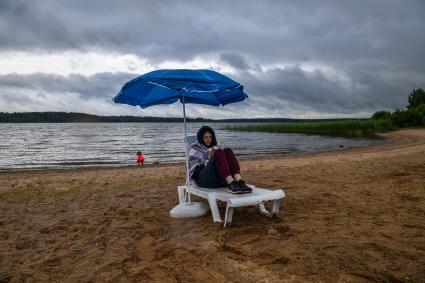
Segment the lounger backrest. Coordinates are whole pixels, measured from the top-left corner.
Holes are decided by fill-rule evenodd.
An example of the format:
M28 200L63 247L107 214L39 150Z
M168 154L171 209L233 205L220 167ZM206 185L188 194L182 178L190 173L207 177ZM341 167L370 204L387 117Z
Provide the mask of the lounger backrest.
M197 136L187 136L187 140L186 138L185 143L187 149L187 153L189 153L191 148L191 145L197 141ZM194 182L194 180L190 180L190 183Z
M186 145L186 146L188 150L188 153L190 149L190 145L196 142L197 140L197 136L187 136Z

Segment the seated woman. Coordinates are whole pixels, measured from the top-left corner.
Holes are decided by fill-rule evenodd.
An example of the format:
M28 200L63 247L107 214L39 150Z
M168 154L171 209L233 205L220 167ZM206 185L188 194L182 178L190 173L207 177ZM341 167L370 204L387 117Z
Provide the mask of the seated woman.
M227 187L228 192L237 194L244 193L249 193L253 190L245 184L241 177L239 164L233 152L230 148L221 148L217 146L217 141L213 129L207 126L202 126L197 133L197 142L193 143L189 151L189 178L195 180L198 186L208 188L214 188Z

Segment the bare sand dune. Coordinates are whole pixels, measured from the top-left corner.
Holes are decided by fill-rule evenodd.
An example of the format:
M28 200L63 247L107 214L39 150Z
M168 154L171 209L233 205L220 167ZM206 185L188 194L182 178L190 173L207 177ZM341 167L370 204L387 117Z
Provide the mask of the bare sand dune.
M183 220L169 218L169 211L177 202L176 185L184 183L184 165L178 165L99 169L16 171L0 172L0 282L42 281L49 282L148 282L342 282L425 282L425 129L399 131L388 134L394 140L388 144L321 153L241 160L242 173L246 180L260 187L283 188L288 196L281 204L280 218L270 219L258 214L255 207L236 209L232 228L224 229L218 224L214 224L210 216Z

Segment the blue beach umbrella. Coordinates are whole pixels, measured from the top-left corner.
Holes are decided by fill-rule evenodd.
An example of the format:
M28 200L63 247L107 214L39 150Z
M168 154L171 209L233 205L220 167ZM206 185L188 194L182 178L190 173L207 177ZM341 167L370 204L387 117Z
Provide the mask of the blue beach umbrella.
M220 73L210 70L170 69L163 69L150 72L135 78L124 84L120 92L114 97L112 102L137 106L144 108L160 104L172 104L179 100L183 105L183 109L185 142L187 139L186 114L185 107L185 103L201 104L215 106L225 105L241 101L249 97L244 92L241 84ZM186 186L189 186L189 174L188 153L185 145L186 153Z
M201 70L174 69L170 70L158 70L147 73L125 83L118 95L113 98L114 103L120 103L127 104L144 108L159 104L171 104L179 100L183 103L192 103L216 106L228 104L241 101L248 97L243 91L242 85L219 73L211 70Z

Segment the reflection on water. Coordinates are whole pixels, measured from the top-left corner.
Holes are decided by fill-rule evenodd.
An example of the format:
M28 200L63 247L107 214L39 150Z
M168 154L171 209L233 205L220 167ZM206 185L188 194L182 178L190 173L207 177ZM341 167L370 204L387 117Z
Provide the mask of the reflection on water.
M169 163L183 161L185 156L183 143L184 129L182 123L58 123L32 124L0 124L0 169L54 167L67 167L101 165L124 165L135 164L137 150L141 150L146 158L146 163ZM290 134L243 132L237 132L220 130L226 125L231 125L235 123L206 123L216 131L217 139L226 146L232 148L238 156L245 155L258 155L281 154L319 151L344 148L385 142L387 140L365 139L349 139L343 138L296 134ZM194 136L203 123L188 123L188 133Z

